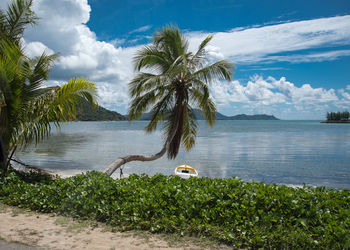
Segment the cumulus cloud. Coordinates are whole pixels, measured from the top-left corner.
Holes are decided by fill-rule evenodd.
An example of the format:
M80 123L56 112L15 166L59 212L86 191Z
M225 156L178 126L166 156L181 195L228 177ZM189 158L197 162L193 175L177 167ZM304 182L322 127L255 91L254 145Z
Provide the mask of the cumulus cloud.
M34 2L33 9L40 18L38 25L28 28L25 34L26 50L29 56L33 56L37 55L44 51L48 53L59 52L59 57L51 74L52 79L51 84L56 84L75 76L83 76L96 83L100 96L101 104L114 109L124 107L129 101L126 84L133 75L133 70L131 66L131 59L137 47L124 48L116 47L117 43L110 42L98 41L95 34L86 25L90 17L90 13L91 9L86 0L70 0L58 1L38 0ZM145 30L149 27L140 27L139 32Z
M350 111L350 85L347 85L346 89L341 89L338 91L340 95L342 98L338 100L335 104L336 107Z
M32 42L28 44L25 43L25 41L22 42L25 44L25 51L26 55L30 57L31 58L38 56L39 56L44 52L48 55L54 54L54 51L47 47L47 46L40 42Z
M318 103L318 104L337 101L340 100L336 94L334 89L312 88L310 84L305 84L299 87L292 83L287 81L285 77L283 77L278 80L272 77L265 79L261 76L256 75L249 80L246 84L238 81L226 82L216 82L212 87L212 96L218 104L223 106L232 103L237 103L241 102L250 104L254 106L281 104L286 104L293 105L296 107Z

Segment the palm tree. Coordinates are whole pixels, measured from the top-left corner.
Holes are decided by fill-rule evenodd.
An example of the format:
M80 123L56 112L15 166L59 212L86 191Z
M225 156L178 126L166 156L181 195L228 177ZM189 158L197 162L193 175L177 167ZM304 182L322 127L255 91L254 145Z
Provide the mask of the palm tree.
M30 8L32 4L32 0L14 0L10 4L6 13L0 10L0 146L1 150L0 159L0 164L5 173L7 169L10 159L18 147L24 147L34 141L37 143L42 139L49 136L52 124L59 128L60 122L73 119L75 116L76 107L82 100L86 100L92 104L96 104L96 88L94 84L83 78L73 78L61 87L44 88L43 82L48 79L50 70L57 54L51 55L47 55L44 53L40 56L33 59L26 57L22 51L20 42L25 28L28 24L34 24L37 18Z
M73 119L75 115L76 107L83 98L94 105L96 102L96 89L94 84L83 78L73 78L67 83L60 87L43 88L43 82L48 79L49 72L56 55L52 55L48 56L44 53L39 57L32 59L27 58L15 44L10 42L0 41L0 46L2 53L0 56L0 103L1 107L0 116L0 130L1 134L4 159L2 168L6 171L9 161L16 150L18 146L25 146L34 141L37 143L42 139L47 137L50 133L52 125L60 126L60 122Z
M150 111L151 115L151 119L149 123L145 128L146 132L151 132L155 130L159 122L164 121L163 125L164 133L166 139L163 147L161 151L154 155L149 156L137 155L131 155L117 159L108 166L103 172L109 175L124 164L131 161L151 161L160 158L166 153L170 159L175 158L179 151L180 143L188 151L194 146L197 130L197 123L194 110L196 108L201 110L209 126L214 125L216 107L210 96L209 90L209 86L212 81L219 79L232 80L234 65L226 60L221 60L205 67L206 52L205 48L213 36L209 36L200 43L197 53L188 52L188 42L177 27L171 26L162 29L153 35L153 43L140 49L134 59L134 63L135 69L138 73L129 84L130 94L132 98L129 110L129 119L133 120L141 117L143 113ZM147 70L143 73L141 70Z
M11 41L17 45L20 45L21 38L23 37L23 33L27 25L31 25L35 24L38 18L35 14L31 9L32 3L33 5L33 0L12 0L9 5L6 12L0 9L0 38L1 40L5 38Z

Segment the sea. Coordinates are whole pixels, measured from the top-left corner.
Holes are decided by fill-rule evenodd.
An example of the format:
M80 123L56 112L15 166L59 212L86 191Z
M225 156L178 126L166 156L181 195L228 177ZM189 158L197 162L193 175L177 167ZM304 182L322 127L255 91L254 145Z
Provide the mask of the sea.
M213 127L208 127L205 121L198 121L198 127L196 143L192 150L187 153L182 147L175 160L168 160L166 155L157 160L149 162L130 162L123 167L122 176L127 176L133 174L143 174L154 175L158 173L166 175L174 174L175 167L186 163L198 170L200 177L223 178L239 178L245 181L255 181L269 183L284 184L292 186L324 186L328 188L350 189L350 124L325 124L318 121L289 121L285 120L271 121L231 121L217 120ZM160 126L154 133L147 133L143 130L148 121L129 122L125 121L117 122L72 122L64 124L60 129L53 129L52 134L49 138L36 145L31 145L15 154L15 158L21 161L53 172L64 176L68 176L83 172L94 170L100 171L117 158L130 154L153 154L159 152L163 145L165 139ZM121 174L118 169L113 176L119 178Z

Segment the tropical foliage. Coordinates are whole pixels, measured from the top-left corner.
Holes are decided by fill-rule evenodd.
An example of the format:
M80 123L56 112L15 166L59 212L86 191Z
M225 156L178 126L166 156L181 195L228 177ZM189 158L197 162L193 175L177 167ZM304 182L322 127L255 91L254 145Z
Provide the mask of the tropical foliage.
M201 110L208 124L212 126L215 120L215 115L216 107L209 94L209 86L211 82L220 79L231 80L232 74L233 64L225 60L222 60L210 65L205 66L205 61L207 53L205 49L213 36L208 36L200 45L198 51L194 54L188 50L189 43L177 27L170 26L162 29L153 36L153 43L140 50L134 58L135 69L139 72L129 85L132 99L129 112L129 119L139 119L145 111L150 111L152 115L149 123L146 127L146 132L151 132L156 129L159 121L165 121L164 126L166 138L172 135L172 131L176 131L170 143L170 146L167 152L169 158L175 158L178 153L181 141L186 150L190 150L195 143L197 127L196 117L194 111L194 107ZM144 68L147 72L141 72Z
M7 159L14 153L18 146L25 146L34 141L36 142L48 136L50 132L52 124L59 126L62 121L70 120L74 117L76 110L76 105L83 99L92 104L96 102L96 89L94 84L83 78L73 78L67 83L60 87L56 87L44 88L44 82L48 79L50 70L57 55L48 55L44 53L36 58L28 58L24 53L20 43L26 25L35 23L36 16L30 9L33 1L25 0L17 0L11 2L6 13L0 11L0 28L1 32L0 47L0 103L1 107L0 114L1 147L3 151L4 158L1 166L6 170L8 163Z
M31 9L33 2L32 0L14 0L9 4L6 12L0 9L0 40L6 39L16 44L16 45L20 45L21 39L26 26L35 24L38 18L35 14Z
M270 185L262 183L244 182L238 179L222 179L200 178L182 179L176 176L157 175L150 177L146 175L133 175L128 178L114 180L106 175L98 172L90 172L65 179L48 180L44 179L41 183L39 175L29 175L24 178L13 173L5 178L0 178L0 201L12 205L16 205L38 211L51 212L74 217L90 219L106 222L120 230L129 230L134 229L194 236L210 238L239 248L259 249L348 249L350 245L350 191L327 189L323 187L313 188L293 188L280 185Z

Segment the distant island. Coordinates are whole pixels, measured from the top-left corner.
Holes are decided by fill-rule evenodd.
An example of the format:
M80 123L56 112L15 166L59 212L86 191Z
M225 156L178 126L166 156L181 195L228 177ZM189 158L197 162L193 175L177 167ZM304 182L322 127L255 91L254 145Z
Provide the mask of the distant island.
M83 103L78 110L76 117L76 121L123 121L127 120L127 117L115 111L112 111L100 106L96 108L92 108L88 103ZM273 115L259 114L255 115L251 115L241 114L233 116L227 116L220 113L216 111L216 116L217 120L280 120ZM205 120L200 110L195 110L195 114L198 120ZM150 120L151 114L146 112L139 120Z
M327 120L323 121L320 122L322 123L349 123L350 125L350 119L349 121L350 113L347 111L343 111L345 112L327 112Z
M233 116L227 116L222 114L218 112L216 112L216 119L219 120L279 120L279 119L272 115L260 114L255 115L251 115L241 114ZM197 120L205 120L203 115L200 110L194 110ZM146 113L139 119L142 120L150 120L151 115L150 113Z

